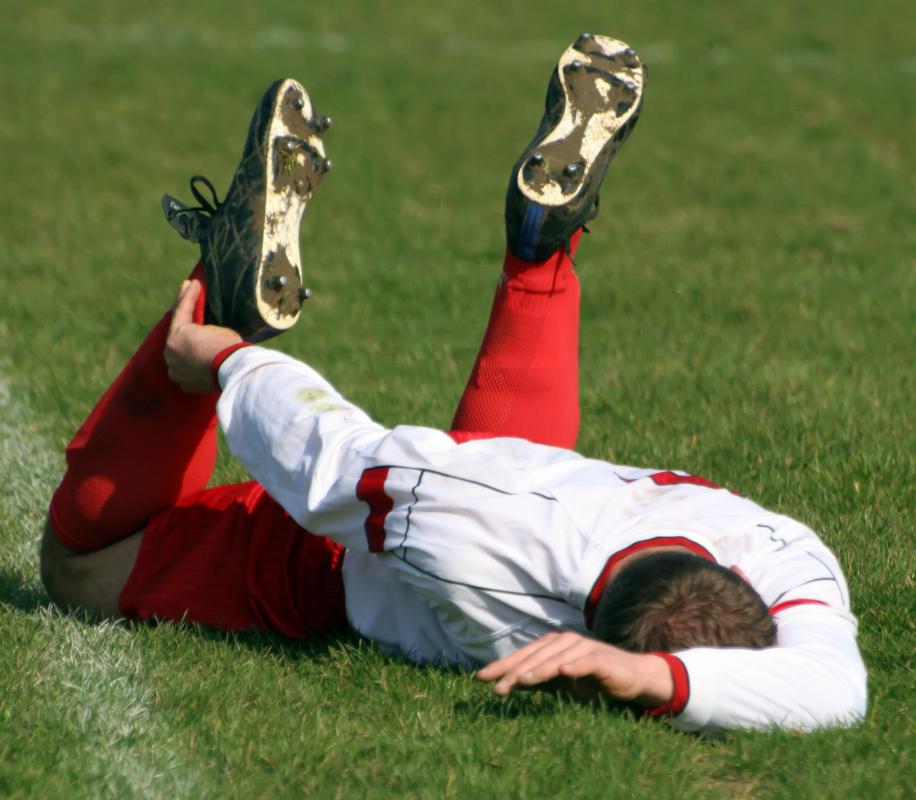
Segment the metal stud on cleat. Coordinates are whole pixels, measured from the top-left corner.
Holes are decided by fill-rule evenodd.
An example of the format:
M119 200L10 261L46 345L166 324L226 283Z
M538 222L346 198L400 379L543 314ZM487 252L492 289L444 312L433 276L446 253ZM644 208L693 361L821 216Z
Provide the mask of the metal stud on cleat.
M332 127L333 119L329 116L320 116L315 122L315 124L319 133L323 133Z
M639 61L628 45L615 39L583 32L562 54L550 76L543 116L536 134L513 167L506 196L505 214L507 241L510 252L526 261L542 261L561 247L568 246L572 235L597 214L598 194L610 161L631 129L639 110L644 73Z
M300 287L298 291L298 297L301 303L308 299L312 296L312 291L307 288Z
M324 172L330 172L333 168L333 162L329 159L325 158L322 165Z
M301 302L310 295L303 289L299 232L303 214L321 179L321 171L330 168L316 126L329 127L330 118L319 118L304 87L292 78L282 78L269 85L252 115L240 162L222 200L208 179L194 175L189 190L198 204L192 208L166 195L162 202L166 218L182 235L200 245L201 262L208 289L203 316L205 322L233 329L247 342L260 342L284 332L298 321Z

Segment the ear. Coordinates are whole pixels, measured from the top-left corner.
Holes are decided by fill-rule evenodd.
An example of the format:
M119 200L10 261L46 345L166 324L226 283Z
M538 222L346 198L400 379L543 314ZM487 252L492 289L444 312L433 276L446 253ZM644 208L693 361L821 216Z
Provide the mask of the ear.
M736 565L732 565L728 568L737 575L748 584L751 584L751 582L747 575Z

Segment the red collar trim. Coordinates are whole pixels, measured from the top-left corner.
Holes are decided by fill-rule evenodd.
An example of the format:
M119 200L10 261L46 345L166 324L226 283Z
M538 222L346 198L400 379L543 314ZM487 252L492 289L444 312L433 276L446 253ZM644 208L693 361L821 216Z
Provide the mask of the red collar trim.
M635 543L615 553L609 558L588 595L584 611L585 621L588 628L592 628L596 606L603 590L614 567L624 558L634 553L647 549L676 546L685 548L695 554L715 563L716 559L708 550L690 539L678 536L661 536Z
M784 610L800 605L812 605L829 606L826 602L814 599L802 598L780 602L769 608L769 614L774 615Z

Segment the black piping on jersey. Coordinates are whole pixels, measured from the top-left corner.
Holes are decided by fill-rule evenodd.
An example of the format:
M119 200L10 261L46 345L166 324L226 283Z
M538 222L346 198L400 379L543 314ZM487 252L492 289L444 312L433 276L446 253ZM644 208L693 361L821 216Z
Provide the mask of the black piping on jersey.
M770 535L769 537L772 542L780 544L780 550L788 545L787 541L783 538L776 536L776 529L769 525L760 523L756 526L766 529L770 531Z
M557 602L566 602L562 597L544 594L488 587L445 578L416 565L408 560L405 555L392 552L395 557L418 572L442 583L459 586L491 594L499 594L528 597L549 600Z
M771 607L776 605L788 594L797 590L804 586L817 582L830 581L836 583L841 599L848 606L848 598L844 597L842 585L828 565L823 562L816 554L810 551L805 551L805 553L815 559L828 573L828 577L815 578L786 590L775 599L770 605Z
M786 595L795 590L811 583L823 581L831 581L836 582L841 600L847 605L849 605L849 598L844 595L842 584L837 578L835 574L828 564L824 563L816 554L810 551L804 551L810 556L820 563L827 571L830 577L819 578L808 581L784 592L775 599L771 605L775 606ZM770 540L780 545L780 549L787 547L788 543L785 539L776 535L776 529L769 525L760 523L756 526L770 530Z
M403 552L387 551L395 557L418 572L442 583L459 586L487 593L529 597L560 602L565 602L564 598L558 596L483 586L461 581L445 578L421 567L409 560L406 553L408 549L406 543L411 523L411 516L414 508L419 501L416 491L427 472L447 478L483 487L504 495L512 495L520 493L506 491L482 482L464 478L439 471L415 467L400 467L392 465L388 468L415 470L419 471L419 476L411 491L414 499L408 508L405 517L405 529L397 549ZM556 498L537 492L524 492L549 501L556 502Z
M397 546L400 549L406 549L406 541L411 522L411 516L414 508L419 501L416 491L423 479L425 472L421 469L417 481L411 489L411 493L414 499L412 503L408 507L405 518L405 529L401 541ZM405 559L403 563L409 563Z
M823 566L831 576L836 583L840 592L841 600L849 607L850 603L848 596L844 596L842 585L842 582L837 577L829 565L827 564L813 552L809 551L804 551L810 556Z
M425 467L421 467L395 464L383 464L370 467L363 471L385 469L399 469L424 472L479 486L507 496L526 494L536 496L552 502L557 502L556 498L549 494L535 491L517 492L506 490L478 480L457 476L453 474Z
M837 583L836 579L832 577L825 577L821 578L816 578L797 585L785 591L776 598L770 605L775 607L786 595L812 583L828 581ZM842 591L841 596L842 598Z

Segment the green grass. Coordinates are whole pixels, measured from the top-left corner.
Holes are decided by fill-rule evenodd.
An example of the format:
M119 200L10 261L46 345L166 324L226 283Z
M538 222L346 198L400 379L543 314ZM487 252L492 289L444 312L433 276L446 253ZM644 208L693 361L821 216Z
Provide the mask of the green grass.
M498 3L317 4L126 3L86 2L4 3L0 42L2 184L0 190L0 465L0 797L241 797L309 794L316 797L905 797L915 783L913 706L914 598L916 242L915 12L909 2L683 3L667 0L618 7L577 0ZM538 695L498 701L465 674L418 668L384 658L356 638L296 645L265 637L231 637L180 628L94 625L52 610L37 577L36 546L48 500L62 471L62 448L91 405L171 298L195 255L161 219L160 193L183 195L187 176L200 171L224 187L234 168L250 110L266 84L283 73L303 79L320 111L338 120L326 141L335 167L306 216L302 244L315 295L302 322L278 346L311 362L379 420L447 426L484 326L502 250L501 205L508 168L536 126L547 77L560 50L582 30L610 33L633 43L651 68L644 115L604 187L601 214L579 254L583 296L581 451L623 463L690 469L802 520L820 532L846 567L870 678L870 710L861 728L808 735L738 733L716 743L678 734L665 725ZM240 479L240 467L223 458L214 480Z

